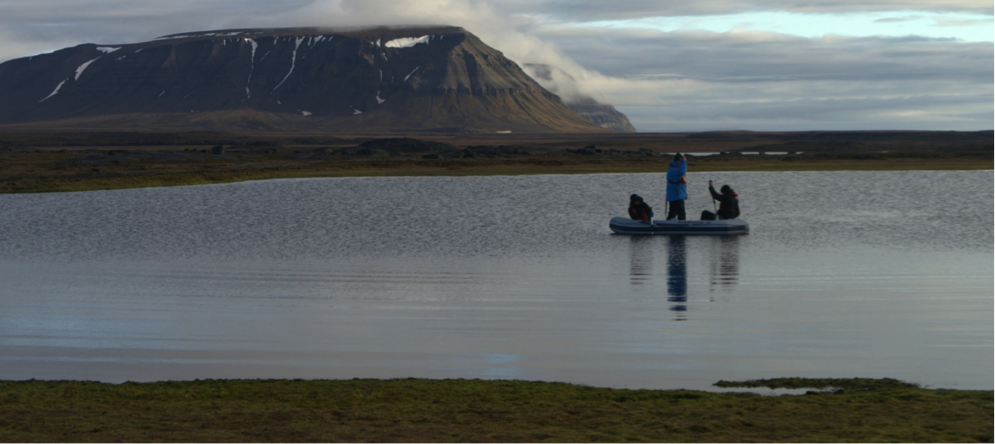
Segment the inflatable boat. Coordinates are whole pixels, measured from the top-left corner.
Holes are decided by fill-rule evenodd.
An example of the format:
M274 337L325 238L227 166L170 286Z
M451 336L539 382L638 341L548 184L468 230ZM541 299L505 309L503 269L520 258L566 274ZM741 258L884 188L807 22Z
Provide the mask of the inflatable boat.
M750 225L741 219L723 220L663 220L641 221L623 217L613 217L610 222L609 227L614 233L628 235L725 235L748 234Z

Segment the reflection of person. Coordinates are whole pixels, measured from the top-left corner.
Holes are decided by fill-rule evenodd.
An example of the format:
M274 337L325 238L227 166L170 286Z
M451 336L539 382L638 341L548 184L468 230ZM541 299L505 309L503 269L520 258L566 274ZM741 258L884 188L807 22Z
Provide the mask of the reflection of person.
M733 286L737 285L739 277L739 246L740 236L733 235L712 237L710 240L718 243L718 250L712 249L711 260L710 283L712 287L717 285L727 290L731 290Z
M686 181L687 165L686 158L678 152L669 166L667 174L667 201L669 205L667 220L670 220L676 217L679 220L686 220L685 203L688 196L686 189L687 179Z
M643 201L643 200L638 194L631 194L630 199L629 214L631 219L636 220L650 220L654 215L651 207Z
M721 186L721 194L715 191L711 179L709 182L709 191L713 199L721 203L715 215L706 211L707 215L703 213L703 219L714 220L716 214L719 220L736 219L740 214L738 202L738 194L728 185Z
M669 236L667 279L667 301L675 304L669 307L670 311L678 312L677 317L674 319L680 321L687 319L684 313L688 311L687 303L688 299L687 262L685 236Z
M667 286L668 294L673 297L680 298L686 298L688 290L687 275L686 242L684 236L669 236L668 255L668 267L667 271L668 275ZM675 301L672 298L667 300ZM677 302L684 302L678 299Z
M634 286L650 285L653 283L654 273L653 263L654 255L654 246L653 241L650 236L630 236L630 284ZM646 290L653 290L656 288L650 287Z

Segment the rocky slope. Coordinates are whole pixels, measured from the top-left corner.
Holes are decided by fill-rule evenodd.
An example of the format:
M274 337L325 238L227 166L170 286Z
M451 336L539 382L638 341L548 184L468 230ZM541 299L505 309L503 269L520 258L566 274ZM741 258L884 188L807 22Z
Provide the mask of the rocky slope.
M630 133L637 132L628 119L627 116L620 112L612 105L600 103L589 97L581 97L565 103L569 108L591 122L604 128L616 131Z
M43 121L47 127L120 129L246 131L499 131L588 132L604 131L564 105L559 97L540 86L516 64L463 29L458 27L342 29L255 29L201 32L167 36L149 42L117 45L86 44L0 64L0 123L8 127L29 126Z

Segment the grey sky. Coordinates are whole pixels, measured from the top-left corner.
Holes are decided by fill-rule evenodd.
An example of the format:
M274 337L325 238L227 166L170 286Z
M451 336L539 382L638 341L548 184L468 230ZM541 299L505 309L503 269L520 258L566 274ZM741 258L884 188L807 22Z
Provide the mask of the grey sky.
M701 16L773 11L786 11L798 13L860 13L890 11L960 12L992 15L993 4L986 0L955 0L947 1L925 0L869 0L861 1L821 0L707 0L701 1L633 0L612 1L594 0L515 0L496 3L505 5L504 10L510 13L526 13L557 17L566 21L598 21L608 19L636 18L650 16Z
M737 130L888 129L980 130L993 128L993 6L990 1L876 0L844 3L838 0L701 0L693 2L648 0L603 1L587 0L269 0L196 0L146 1L104 0L0 0L0 62L83 43L113 44L146 41L162 35L199 30L254 27L439 24L463 26L519 63L550 63L570 73L579 83L560 90L567 94L576 89L620 108L640 131Z

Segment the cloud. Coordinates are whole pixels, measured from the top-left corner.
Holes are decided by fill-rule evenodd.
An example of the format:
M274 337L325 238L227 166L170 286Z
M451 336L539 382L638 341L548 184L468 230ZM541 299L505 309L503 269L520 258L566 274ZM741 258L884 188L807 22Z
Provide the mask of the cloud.
M924 95L899 98L819 99L774 100L749 106L717 107L711 102L688 102L672 107L642 106L622 106L617 108L627 114L634 126L662 131L752 130L757 131L814 130L879 130L884 129L901 130L964 130L969 131L992 128L978 123L992 120L991 103L969 97Z
M562 29L538 33L544 40L555 43L563 52L587 68L607 75L628 78L689 78L727 82L845 80L892 81L912 78L926 80L941 78L992 82L992 44L914 37L865 37L859 38L831 35L820 38L807 38L761 31L732 31L724 33L701 31L683 31L667 32L636 30L604 30L596 35L583 28Z
M874 19L874 23L899 23L910 22L919 20L923 19L923 16L917 15L908 15L910 16L894 17L888 17L875 20Z
M856 2L833 0L733 0L683 1L633 0L618 2L598 0L575 0L568 2L557 0L523 0L521 1L501 2L504 11L510 14L529 14L543 17L548 20L572 22L635 19L657 16L666 17L724 15L759 12L778 11L812 14L832 14L903 11L952 12L993 15L992 2L985 0L873 0Z
M991 24L991 20L958 19L954 19L939 17L934 19L935 26L948 27L971 27Z
M690 31L604 30L594 35L586 28L559 29L538 33L545 40L556 43L566 54L598 75L588 78L587 87L600 90L608 101L627 114L639 131L730 129L762 129L766 130L863 128L892 129L920 128L969 130L990 128L993 115L993 44L913 37L893 38L858 38L834 36L813 39L760 31L740 31L721 33Z

